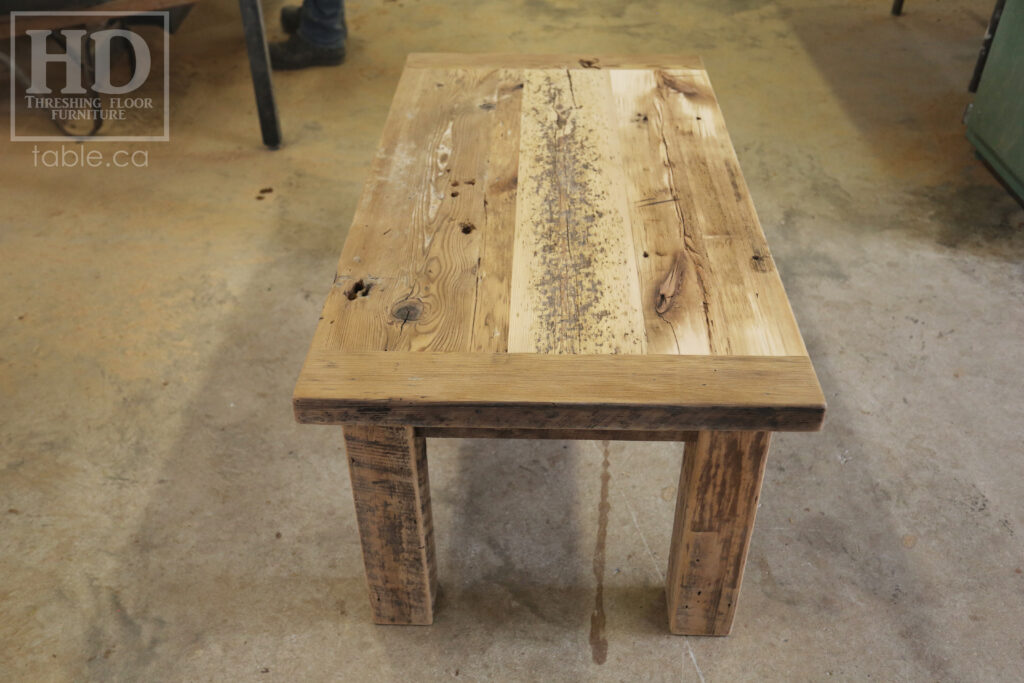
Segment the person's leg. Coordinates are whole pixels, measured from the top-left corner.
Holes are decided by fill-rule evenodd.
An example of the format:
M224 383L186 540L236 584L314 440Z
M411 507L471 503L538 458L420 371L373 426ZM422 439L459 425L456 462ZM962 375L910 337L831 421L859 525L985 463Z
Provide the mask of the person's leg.
M301 13L301 21L298 33L308 41L320 47L335 48L344 47L347 36L347 26L345 20L343 0L304 0Z
M344 14L343 0L304 0L302 7L282 10L282 25L291 35L287 41L271 44L270 51L272 66L276 69L298 69L314 66L338 65L344 61L347 30Z
M286 34L291 35L297 32L301 23L302 9L301 5L297 6L285 6L281 8L280 15L280 20L282 28Z

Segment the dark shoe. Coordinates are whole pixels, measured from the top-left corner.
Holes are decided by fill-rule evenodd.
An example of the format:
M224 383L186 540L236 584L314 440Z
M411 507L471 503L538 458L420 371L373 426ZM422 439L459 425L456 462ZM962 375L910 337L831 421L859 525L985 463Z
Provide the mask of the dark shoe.
M280 22L282 27L286 34L295 34L298 30L301 23L302 14L302 10L301 6L287 6L281 8L280 15Z
M270 44L269 49L272 67L276 70L293 70L316 66L333 66L340 65L345 59L345 47L331 48L321 47L313 44L304 39L299 33L290 36L288 40Z

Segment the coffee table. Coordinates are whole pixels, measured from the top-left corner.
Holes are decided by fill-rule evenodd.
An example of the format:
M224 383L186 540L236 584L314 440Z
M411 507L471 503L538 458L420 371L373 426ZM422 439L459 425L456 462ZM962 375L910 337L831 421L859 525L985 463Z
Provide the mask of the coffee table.
M698 58L672 56L506 55L415 54L409 55L310 350L293 394L299 422L343 425L373 617L383 624L432 624L437 582L425 438L443 437L669 440L685 443L667 577L668 624L672 633L722 635L731 629L772 431L818 431L826 404L759 223L704 67Z

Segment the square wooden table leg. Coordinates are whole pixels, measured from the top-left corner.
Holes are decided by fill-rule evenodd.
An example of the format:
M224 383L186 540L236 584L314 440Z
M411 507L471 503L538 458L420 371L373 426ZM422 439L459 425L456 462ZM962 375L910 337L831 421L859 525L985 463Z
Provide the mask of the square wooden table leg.
M436 588L435 554L425 442L411 427L359 426L343 427L371 606L376 623L428 625L432 623Z
M695 442L686 443L679 485L666 588L670 630L676 635L727 635L731 629L756 512L771 432L724 432L702 431Z

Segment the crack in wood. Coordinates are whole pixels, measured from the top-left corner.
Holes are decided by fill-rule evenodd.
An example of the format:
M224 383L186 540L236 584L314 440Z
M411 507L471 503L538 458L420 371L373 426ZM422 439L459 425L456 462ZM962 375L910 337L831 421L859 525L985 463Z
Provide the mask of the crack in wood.
M702 264L704 260L701 253L697 248L681 207L680 202L674 200L673 205L679 224L682 237L683 247L693 263L694 275L699 291L699 297L702 302L702 309L709 347L712 353L716 352L713 331L713 323L711 319L707 293ZM661 106L656 106L658 117L657 131L663 152L670 185L673 189L679 187L675 175L675 166L665 134L665 119ZM659 317L663 318L663 313L659 311ZM675 330L673 324L672 331L675 338ZM673 196L678 198L678 193L674 192ZM675 340L678 348L678 339Z

